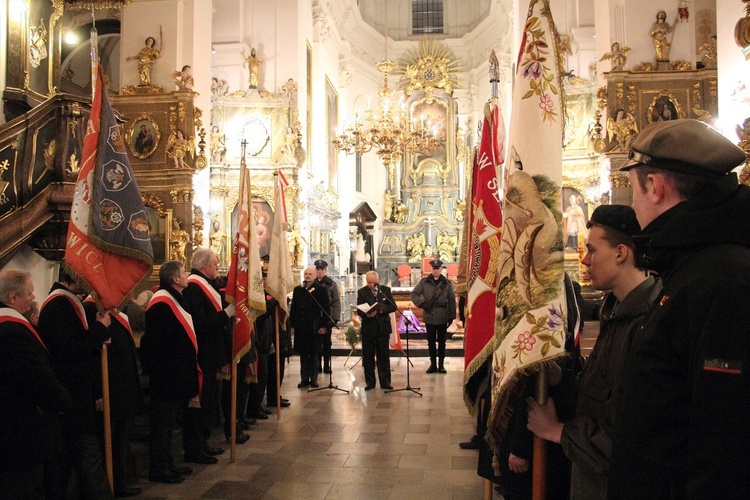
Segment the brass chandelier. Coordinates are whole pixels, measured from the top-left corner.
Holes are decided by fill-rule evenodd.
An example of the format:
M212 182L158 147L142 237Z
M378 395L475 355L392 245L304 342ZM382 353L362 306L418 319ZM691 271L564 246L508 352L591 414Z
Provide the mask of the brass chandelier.
M340 150L348 154L357 153L365 153L374 150L388 170L390 188L395 185L395 173L394 164L400 161L405 153L416 154L427 154L439 147L440 143L430 122L422 117L418 120L410 121L403 96L398 102L394 102L394 90L389 87L388 81L389 73L397 67L396 63L387 59L387 3L386 1L385 44L385 58L374 66L383 74L383 85L379 90L379 106L373 108L369 95L367 107L362 114L357 111L352 122L345 125L343 132L333 140L333 144Z

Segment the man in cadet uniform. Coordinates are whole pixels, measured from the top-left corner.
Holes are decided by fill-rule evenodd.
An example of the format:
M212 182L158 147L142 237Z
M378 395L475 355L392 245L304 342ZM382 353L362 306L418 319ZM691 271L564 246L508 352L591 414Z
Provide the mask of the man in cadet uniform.
M322 368L323 373L330 374L331 370L332 327L339 321L341 313L341 299L338 284L331 278L327 274L328 263L324 260L316 260L314 263L316 276L315 285L324 287L328 293L330 305L329 315L333 325L327 328L323 339L322 366L319 360L319 368Z

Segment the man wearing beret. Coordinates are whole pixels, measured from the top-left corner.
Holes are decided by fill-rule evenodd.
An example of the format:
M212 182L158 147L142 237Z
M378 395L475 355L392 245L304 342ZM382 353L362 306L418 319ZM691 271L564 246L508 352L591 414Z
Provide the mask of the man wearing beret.
M423 309L423 319L426 325L429 352L431 363L426 373L446 373L444 366L446 336L448 327L456 317L456 308L455 295L452 285L442 273L443 262L437 259L430 262L431 274L421 279L411 293L411 299L415 306Z
M707 125L694 120L674 120L645 126L629 152L630 161L622 167L629 175L637 218L643 229L636 242L640 258L662 277L664 289L647 314L642 330L635 334L621 384L613 438L609 492L610 498L750 498L750 427L747 420L750 413L750 336L746 311L750 300L750 188L738 185L737 175L730 171L746 160L743 151Z
M341 313L341 302L338 284L331 278L327 274L328 263L324 260L316 260L314 263L316 276L315 285L325 288L329 296L330 308L329 313L334 326L339 320ZM332 327L328 327L323 339L322 365L319 359L319 367L324 373L331 374L331 368Z
M557 364L551 365L550 382L559 382L556 394L568 394L567 403L574 397L577 403L575 417L564 423L559 422L553 399L546 405L539 405L532 397L527 400L529 407L528 428L540 437L562 445L562 450L572 463L571 499L606 499L612 431L616 407L617 390L632 338L640 328L649 308L661 290L661 286L653 277L647 276L636 258L633 236L641 231L633 208L621 205L603 205L596 208L587 224L589 229L586 254L581 262L588 267L592 285L596 290L611 290L602 305L600 332L593 350L576 384L573 372L563 372Z

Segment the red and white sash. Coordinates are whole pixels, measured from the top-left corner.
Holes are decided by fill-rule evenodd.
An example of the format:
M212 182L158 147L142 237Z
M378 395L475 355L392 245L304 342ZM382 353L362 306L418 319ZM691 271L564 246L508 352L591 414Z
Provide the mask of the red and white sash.
M126 329L135 344L135 339L133 333L131 325L130 325L128 316L122 312L117 312L117 314L113 315L112 318L117 321Z
M201 276L195 274L191 274L188 278L188 283L192 283L198 285L202 289L204 293L210 300L216 311L219 312L222 308L222 304L220 295L213 286L211 286L207 280Z
M84 308L80 299L73 293L65 289L54 289L40 307L40 312L43 311L46 305L57 297L63 297L68 300L79 318L85 330L89 329Z
M36 339L46 350L46 346L33 326L29 323L27 319L17 311L8 307L0 308L0 322L12 322L19 323L30 331Z
M199 387L199 395L202 389L203 377L202 371L197 361L198 346L192 317L174 298L168 291L160 288L153 296L146 308L147 311L157 303L163 303L169 306L176 319L180 322L184 330L194 346L196 355L196 367L198 375Z

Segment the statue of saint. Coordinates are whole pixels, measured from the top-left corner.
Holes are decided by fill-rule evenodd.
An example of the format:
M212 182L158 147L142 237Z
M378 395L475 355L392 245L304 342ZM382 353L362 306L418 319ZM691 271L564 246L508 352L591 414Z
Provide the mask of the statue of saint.
M187 244L190 240L190 234L181 229L181 223L179 219L175 218L172 223L172 230L170 234L170 260L178 260L186 264L187 261L185 251Z
M223 253L225 242L226 234L221 231L221 225L219 220L213 220L212 224L212 228L211 232L209 236L210 244L211 249L215 252L219 260L219 264L223 266L224 260Z
M178 129L177 131L170 135L167 145L167 155L173 159L175 168L181 169L188 168L184 160L188 152L192 157L194 153L194 145L187 139L186 139L182 130Z
M392 194L391 193L390 189L387 189L384 195L384 219L392 223L394 215L394 207L395 203L396 195Z
M213 162L222 163L225 161L226 153L226 140L225 135L220 130L218 126L212 126L210 138L211 142L210 149Z
M137 56L128 56L125 61L138 60L138 66L140 82L140 86L151 86L151 69L155 61L162 56L163 44L163 34L160 26L160 42L158 50L154 48L156 41L154 37L148 37L145 41L145 47L140 50Z
M609 142L616 138L617 144L610 151L628 152L631 144L639 132L636 122L632 114L626 112L621 108L616 111L616 119L608 118L607 125L608 136Z
M426 245L426 241L424 233L418 232L420 233L415 233L407 237L406 242L406 251L408 258L408 262L419 262L425 251Z
M652 27L650 34L652 38L656 54L657 63L659 61L665 62L669 60L671 43L667 38L673 31L677 21L676 19L673 25L671 25L666 22L666 12L662 10L657 13L656 20Z
M246 56L243 51L243 59L247 64L249 72L249 89L257 89L259 84L258 76L259 72L259 67L263 61L256 59L256 51L254 47L251 50L250 56Z
M304 244L306 243L305 239L301 236L299 225L295 224L289 236L289 250L292 256L292 266L298 267L302 265L304 254Z
M194 80L192 74L192 68L188 65L184 65L181 71L177 71L173 72L172 76L179 91L192 91L194 86Z
M400 224L405 224L408 218L409 214L409 205L405 204L400 200L396 200L394 208L393 219L394 222Z
M710 37L709 41L701 45L698 50L699 53L703 53L702 60L704 67L709 68L715 68L717 61L717 37L718 36L714 35Z

